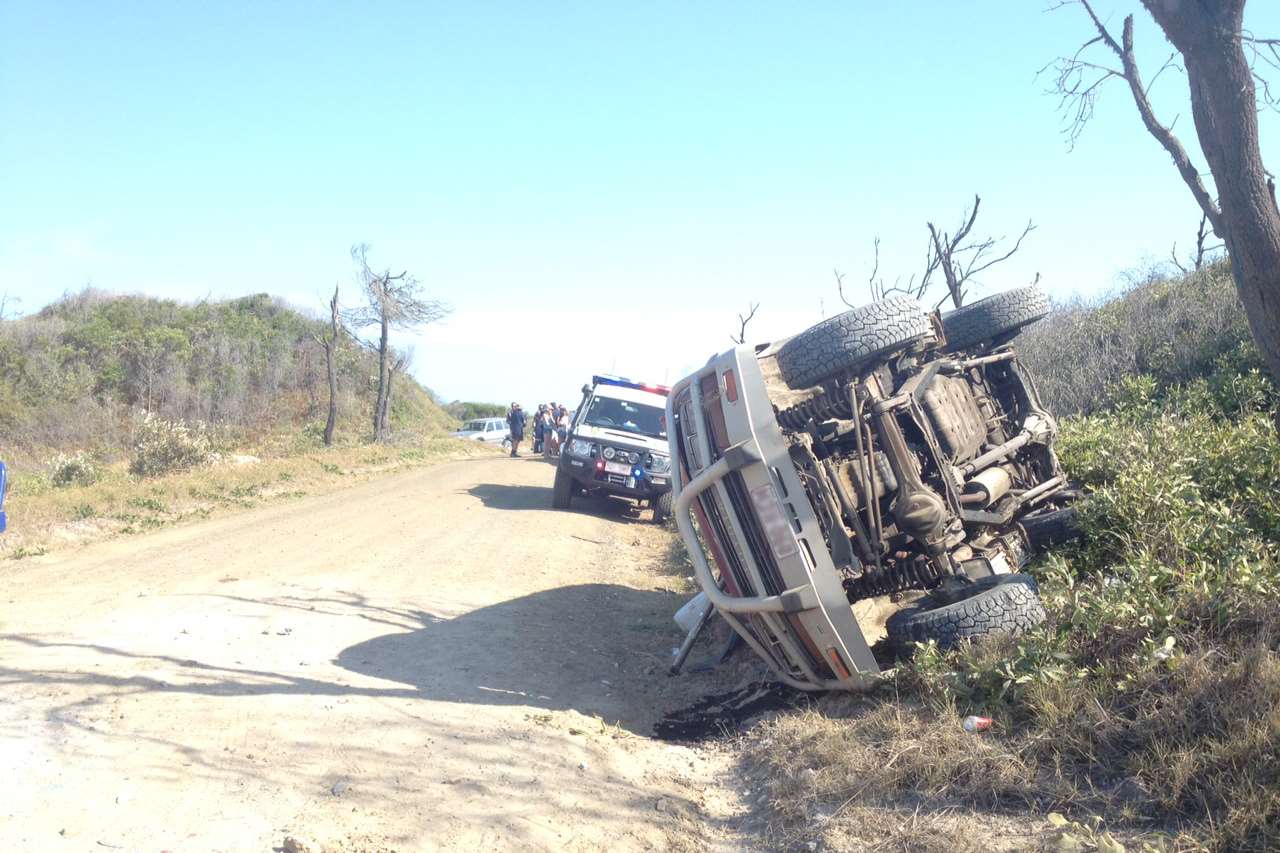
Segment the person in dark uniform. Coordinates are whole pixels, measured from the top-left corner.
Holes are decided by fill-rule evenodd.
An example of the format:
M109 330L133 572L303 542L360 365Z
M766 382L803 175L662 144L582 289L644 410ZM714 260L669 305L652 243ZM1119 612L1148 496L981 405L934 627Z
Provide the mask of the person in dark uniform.
M519 457L518 449L520 443L523 439L526 419L519 403L513 402L506 419L509 426L511 442L511 457Z

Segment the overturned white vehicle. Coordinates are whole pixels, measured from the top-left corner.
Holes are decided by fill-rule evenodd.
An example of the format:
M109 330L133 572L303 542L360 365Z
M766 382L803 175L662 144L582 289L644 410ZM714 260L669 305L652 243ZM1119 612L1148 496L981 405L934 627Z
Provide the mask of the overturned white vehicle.
M857 616L891 600L898 609L887 620L887 639L901 650L927 639L946 647L966 638L1025 631L1045 618L1035 582L1020 570L1036 548L1074 533L1073 492L1052 449L1056 427L1010 343L1022 328L1048 313L1047 296L1033 286L999 294L938 318L908 298L892 298L843 313L785 341L725 351L673 387L668 404L671 455L676 465L674 515L693 560L700 584L719 612L786 684L805 689L859 688L880 671Z

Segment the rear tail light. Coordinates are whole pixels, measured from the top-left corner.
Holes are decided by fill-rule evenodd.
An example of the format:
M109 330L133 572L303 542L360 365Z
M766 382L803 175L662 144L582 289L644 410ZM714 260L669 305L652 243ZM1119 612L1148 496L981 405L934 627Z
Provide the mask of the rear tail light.
M738 398L738 392L735 374L731 369L724 372L725 395L726 399L731 402L736 402Z

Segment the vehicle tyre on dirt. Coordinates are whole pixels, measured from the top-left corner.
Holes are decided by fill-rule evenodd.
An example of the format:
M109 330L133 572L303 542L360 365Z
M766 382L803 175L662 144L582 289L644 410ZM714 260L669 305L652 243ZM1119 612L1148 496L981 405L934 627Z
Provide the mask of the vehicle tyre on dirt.
M1046 316L1050 309L1048 294L1039 285L1030 285L996 294L955 310L943 316L942 321L949 351L961 350L982 343L1004 343L1011 339L1026 326Z
M1033 513L1022 518L1020 522L1032 547L1039 550L1056 546L1080 538L1082 534L1077 508L1072 506Z
M553 507L557 509L569 509L572 496L574 483L571 477L557 467L553 487Z
M510 438L504 438L501 445L502 449L505 451L511 452L510 451L512 447L512 442Z
M777 352L777 363L783 379L790 388L798 390L813 387L830 378L854 370L878 357L884 356L915 342L930 332L930 325L927 314L916 300L909 297L897 296L850 310L829 318L788 340Z
M969 596L950 604L944 603L931 594L892 615L886 625L889 641L900 650L907 651L913 642L921 643L933 640L942 649L952 648L962 641L998 634L1021 635L1047 618L1034 579L1027 574L1015 573L976 580Z
M653 521L657 524L662 524L665 520L671 516L673 501L671 492L667 492L660 495L653 500Z

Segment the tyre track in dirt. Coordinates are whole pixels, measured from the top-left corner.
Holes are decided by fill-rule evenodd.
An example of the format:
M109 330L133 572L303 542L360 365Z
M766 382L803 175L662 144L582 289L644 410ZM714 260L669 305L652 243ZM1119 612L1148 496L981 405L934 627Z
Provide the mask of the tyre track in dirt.
M671 534L598 501L570 514L550 510L551 468L538 461L497 458L459 462L393 475L330 494L11 564L0 578L0 675L6 700L0 707L0 770L16 783L1 806L0 845L7 849L270 850L291 835L334 850L495 849L694 849L738 844L729 828L742 807L724 782L728 758L715 750L662 744L647 737L653 722L666 711L735 684L733 672L669 679L663 667L678 636L670 615L685 597L663 588L679 584L659 572Z

